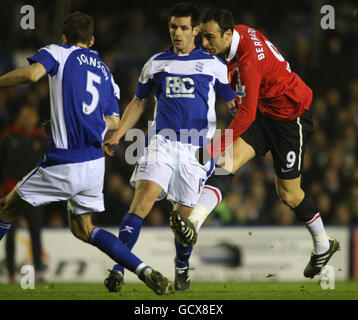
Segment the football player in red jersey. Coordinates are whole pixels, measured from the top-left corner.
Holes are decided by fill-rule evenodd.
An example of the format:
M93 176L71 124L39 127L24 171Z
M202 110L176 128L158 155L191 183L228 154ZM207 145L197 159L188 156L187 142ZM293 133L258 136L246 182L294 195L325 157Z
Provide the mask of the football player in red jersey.
M270 41L257 30L244 25L235 25L232 13L222 9L214 9L207 12L202 21L201 30L204 48L212 55L224 54L228 68L230 85L237 92L235 116L225 133L197 154L199 161L203 163L211 158L217 158L224 150L232 154L232 161L224 161L220 166L229 172L225 175L212 175L207 181L198 203L188 218L183 218L177 211L170 215L170 224L178 240L187 245L193 245L197 238L197 232L207 216L223 199L230 185L234 173L257 154L263 156L271 150L274 166L276 191L282 202L289 206L311 234L313 241L313 250L310 261L304 271L304 276L312 278L325 266L331 257L340 248L338 240L327 236L316 203L301 189L301 175L305 145L313 130L310 106L312 99L312 91L297 74L291 71L289 64Z

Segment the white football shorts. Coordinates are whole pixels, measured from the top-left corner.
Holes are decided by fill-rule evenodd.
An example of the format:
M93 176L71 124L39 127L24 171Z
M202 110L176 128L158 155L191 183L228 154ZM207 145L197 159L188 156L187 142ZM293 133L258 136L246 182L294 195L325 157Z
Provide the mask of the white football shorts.
M66 200L69 210L73 213L78 214L82 214L94 212L101 212L105 210L104 205L103 190L105 167L105 157L94 160L77 163L64 164L46 167L39 166L32 171L21 180L15 187L17 192L22 199L34 206L39 206L54 202Z
M195 152L199 147L186 143L182 143L178 141L172 141L160 135L154 135L150 141L149 145L144 150L143 154L138 161L135 169L130 180L131 185L135 187L135 183L139 180L148 180L153 181L160 185L163 190L157 200L158 201L166 198L170 201L175 202L190 207L194 207L198 200L206 181L213 171L213 161L209 162L204 166L199 163L195 157Z

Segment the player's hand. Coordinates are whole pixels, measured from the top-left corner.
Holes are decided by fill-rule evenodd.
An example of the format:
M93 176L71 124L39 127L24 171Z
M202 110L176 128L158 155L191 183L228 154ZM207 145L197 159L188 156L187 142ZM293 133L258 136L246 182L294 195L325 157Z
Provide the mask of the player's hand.
M118 133L118 131L111 131L107 132L105 137L102 150L103 150L105 154L109 156L113 156L115 153L113 149L119 143L120 137Z
M236 99L233 100L227 103L229 110L230 113L234 116L236 113L238 109L238 105L236 101Z
M45 122L41 124L41 128L45 134L47 138L51 139L52 137L51 124L51 120L49 120L45 121Z
M209 153L206 148L207 147L201 147L196 150L195 155L196 158L200 164L204 165L211 160L211 157Z

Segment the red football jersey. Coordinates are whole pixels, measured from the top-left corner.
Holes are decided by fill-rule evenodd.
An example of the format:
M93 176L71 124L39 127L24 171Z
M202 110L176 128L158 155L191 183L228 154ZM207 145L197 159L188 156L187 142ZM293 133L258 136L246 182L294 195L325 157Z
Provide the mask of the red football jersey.
M224 135L213 143L215 145L214 150L211 150L213 158L222 153L226 146L236 140L242 133L246 131L256 118L256 111L258 107L260 112L266 116L281 121L290 121L296 119L304 113L305 109L309 109L312 99L312 91L297 74L291 71L289 64L282 56L270 41L258 31L245 25L236 25L234 28L231 46L226 55L226 63L228 67L230 86L237 92L237 96L236 100L239 107L235 116L228 128L233 130L233 141L225 141ZM219 145L215 144L220 141Z

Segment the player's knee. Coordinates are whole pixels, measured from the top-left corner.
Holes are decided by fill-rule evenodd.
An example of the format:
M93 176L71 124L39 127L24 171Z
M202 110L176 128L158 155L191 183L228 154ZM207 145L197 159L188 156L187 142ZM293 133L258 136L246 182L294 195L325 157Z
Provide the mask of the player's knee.
M72 212L70 209L68 213L69 225L70 229L73 235L77 238L85 242L89 242L91 233L94 228L91 218L91 214L76 214Z
M70 229L73 235L80 240L81 240L88 243L89 241L91 232L90 232L89 228L87 228L80 224L74 223L76 224L71 224L70 222Z
M134 198L130 206L130 212L138 215L144 218L149 213L153 206L156 200L163 190L161 186L155 182L148 180L139 180L136 184L135 193Z
M87 243L89 242L89 236L84 230L74 229L71 228L71 231L74 236L78 239L83 241Z
M33 208L30 204L21 198L20 197L14 188L11 192L4 197L0 199L0 219L2 219L6 221L12 221L18 217L20 215L21 215L28 210L28 209Z
M297 193L286 190L278 190L278 192L277 192L280 199L283 203L292 209L293 209L299 205L299 204L302 200L302 196Z

